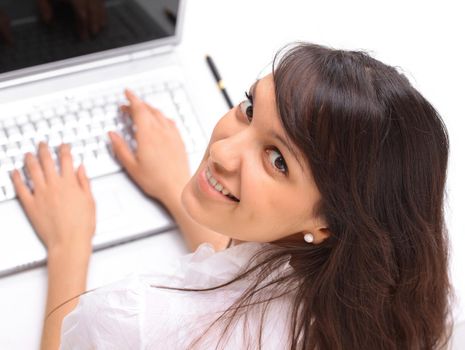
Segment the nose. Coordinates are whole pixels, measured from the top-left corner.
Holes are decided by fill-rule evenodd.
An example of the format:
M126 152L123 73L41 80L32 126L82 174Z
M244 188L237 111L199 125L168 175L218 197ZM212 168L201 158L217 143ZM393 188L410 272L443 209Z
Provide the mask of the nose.
M216 141L211 144L209 153L212 164L217 172L225 174L235 172L240 168L245 151L247 148L247 133L243 131Z

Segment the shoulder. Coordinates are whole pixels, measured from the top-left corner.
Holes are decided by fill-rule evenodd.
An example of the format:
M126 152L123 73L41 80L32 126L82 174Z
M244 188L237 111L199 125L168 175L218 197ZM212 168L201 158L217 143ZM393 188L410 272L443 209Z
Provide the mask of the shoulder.
M65 318L62 328L62 349L86 348L105 349L111 344L111 348L156 348L162 341L168 348L181 349L203 333L220 315L240 297L248 285L246 281L207 292L183 291L174 288L203 288L214 287L229 281L236 276L253 255L262 248L264 244L244 243L216 253L210 244L201 245L194 253L185 256L174 262L170 269L150 271L131 276L119 282L90 292L82 296L76 309ZM267 330L279 328L278 334L282 334L283 318L283 300L270 304L265 323L265 335L276 344L273 333ZM249 316L240 321L243 326L235 329L228 344L240 344L242 337L240 329L253 329L259 322L258 311L250 309ZM206 343L217 340L222 328L217 326L218 335L215 330L203 339ZM174 287L169 289L162 287Z
M111 346L115 349L137 348L141 341L139 329L141 312L143 303L143 285L137 276L132 276L113 284L90 291L80 297L79 303L73 311L65 317L62 324L61 349L77 349L83 348L106 349L111 344L117 344L117 347Z

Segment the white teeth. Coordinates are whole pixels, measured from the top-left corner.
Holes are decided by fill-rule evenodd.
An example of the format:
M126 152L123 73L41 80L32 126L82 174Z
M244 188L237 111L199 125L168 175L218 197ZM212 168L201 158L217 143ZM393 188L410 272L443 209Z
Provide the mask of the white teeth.
M207 168L206 173L207 179L210 184L219 192L226 196L230 194L230 192L226 189L223 186L223 185L218 182L212 175L208 169Z

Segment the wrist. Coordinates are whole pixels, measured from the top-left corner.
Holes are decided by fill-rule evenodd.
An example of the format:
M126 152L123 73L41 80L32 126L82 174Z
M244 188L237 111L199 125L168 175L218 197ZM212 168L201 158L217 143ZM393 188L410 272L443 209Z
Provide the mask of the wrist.
M70 261L78 263L86 263L89 261L92 250L92 244L73 244L70 242L68 243L56 244L52 246L48 247L48 251L47 255L49 264L58 261L56 262Z

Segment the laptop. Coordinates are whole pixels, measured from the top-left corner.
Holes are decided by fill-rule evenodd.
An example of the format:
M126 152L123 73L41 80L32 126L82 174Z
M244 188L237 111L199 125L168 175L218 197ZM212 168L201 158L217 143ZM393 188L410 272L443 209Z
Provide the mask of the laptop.
M71 1L52 1L52 17L46 22L33 0L0 1L0 10L10 23L10 41L4 34L0 49L0 277L42 265L46 262L46 249L35 233L16 198L9 176L10 170L17 168L24 172L24 153L36 151L37 143L42 140L48 142L51 151L56 152L60 143L70 143L76 168L83 161L90 177L97 210L97 225L93 243L94 251L172 229L176 225L161 204L146 196L131 181L114 158L106 132L113 130L123 135L132 147L136 147L133 138L130 118L122 114L117 105L124 103L123 89L128 88L175 120L180 130L188 152L191 169L196 168L200 161L207 142L204 130L192 96L193 91L175 51L176 46L180 43L184 6L184 0L102 0L98 9L101 23L83 23ZM87 18L97 18L92 12Z

